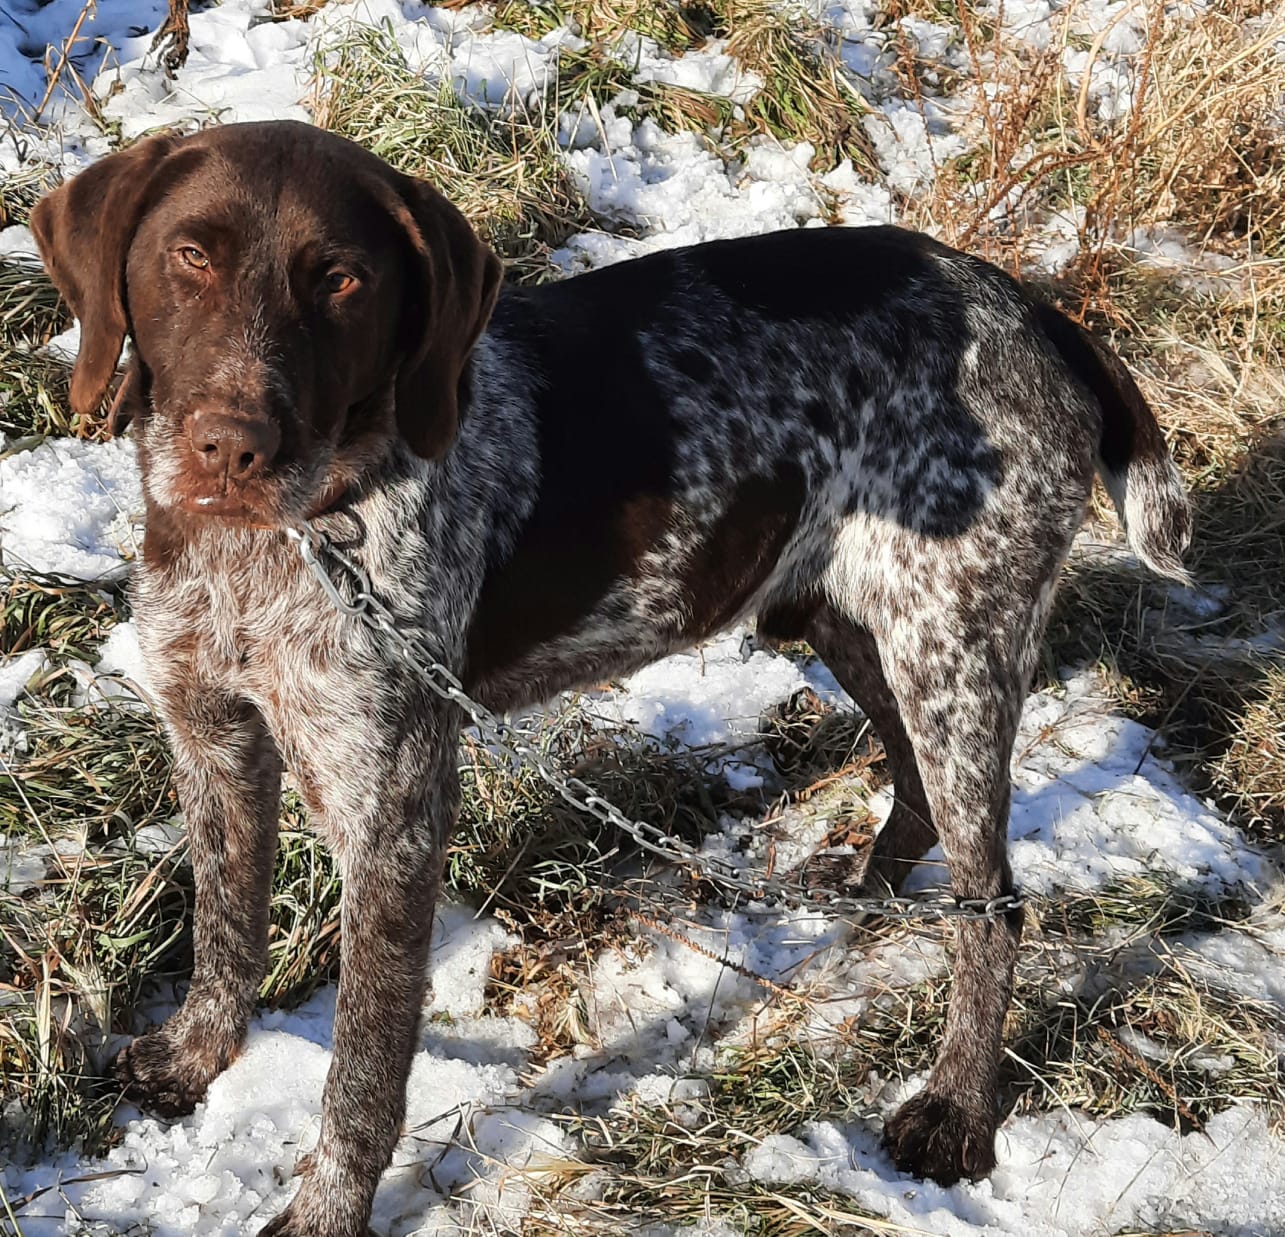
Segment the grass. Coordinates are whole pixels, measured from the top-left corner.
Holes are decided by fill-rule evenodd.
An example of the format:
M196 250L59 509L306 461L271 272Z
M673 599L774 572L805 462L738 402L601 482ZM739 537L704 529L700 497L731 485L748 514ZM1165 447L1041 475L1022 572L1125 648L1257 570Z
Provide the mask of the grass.
M761 1237L794 1237L821 1232L852 1237L901 1231L841 1194L814 1183L769 1186L750 1177L738 1164L763 1139L830 1116L846 1119L866 1106L859 1092L866 1072L856 1055L844 1044L794 1042L778 1037L750 1048L725 1051L714 1070L675 1080L674 1099L644 1101L634 1094L618 1100L604 1117L567 1119L583 1150L583 1159L569 1167L568 1178L594 1171L598 1180L592 1207L579 1208L565 1199L566 1181L542 1200L550 1209L548 1228L537 1205L533 1233L568 1231L575 1233L612 1232L648 1224L693 1225L714 1214L738 1231Z
M815 149L813 167L827 171L843 159L850 159L858 169L869 171L875 167L870 144L863 122L870 110L863 97L841 71L832 37L801 5L765 3L761 0L724 0L710 6L717 18L716 29L727 37L726 51L763 79L764 85L745 108L750 123L783 141L807 141Z
M7 172L0 184L0 227L26 223L31 209L44 193L55 186L62 179L56 169L41 160L27 160L12 172Z
M1073 0L1053 24L1051 46L1037 51L963 5L957 11L963 41L975 66L960 86L974 101L969 123L975 141L964 158L943 161L932 190L904 203L912 219L950 241L986 251L1002 263L1019 266L1029 226L1052 209L1078 205L1080 249L1067 280L1078 284L1082 309L1111 315L1114 248L1128 229L1177 220L1198 244L1253 244L1264 256L1280 256L1285 188L1285 141L1271 111L1278 71L1273 48L1285 30L1285 14L1261 0L1233 0L1185 20L1151 0L1137 7L1149 37L1131 69L1132 100L1124 115L1109 120L1095 116L1084 88L1072 92L1062 73L1062 49L1103 55L1096 39L1086 48L1071 31L1081 6ZM927 97L918 63L903 46L897 69L911 96ZM902 4L908 15L924 15L920 4Z
M1216 907L1153 876L1074 902L1036 900L1019 963L1002 1071L1003 1109L1016 1115L1069 1109L1082 1121L1143 1112L1183 1132L1202 1131L1211 1117L1237 1102L1257 1103L1276 1127L1285 1123L1285 1080L1280 1053L1285 1017L1278 1005L1246 998L1189 966L1182 951L1166 944L1191 930L1243 916L1243 907ZM677 1076L670 1100L622 1096L605 1116L569 1120L584 1153L576 1174L592 1169L600 1178L591 1215L560 1203L572 1232L595 1232L606 1217L694 1220L712 1210L748 1233L887 1231L845 1199L812 1185L781 1191L745 1177L738 1164L763 1139L777 1133L802 1137L814 1122L868 1122L886 1108L887 1085L919 1076L933 1063L944 1025L949 982L943 973L927 981L875 990L862 1011L821 1035L793 1003L764 1011L752 1042L720 1050L716 1065ZM940 948L950 935L936 925L912 933ZM825 1013L824 995L802 996L812 1018ZM906 945L913 934L897 929Z
M1122 708L1159 729L1181 777L1261 842L1285 843L1285 647L1267 637L1285 624L1285 151L1276 119L1283 12L1258 0L1231 0L1179 20L1144 2L1146 49L1133 63L1133 104L1115 121L1101 120L1062 76L1064 51L1105 55L1093 35L1075 32L1076 0L1045 50L1026 46L984 13L951 0L890 0L878 14L902 97L924 105L947 91L969 100L966 154L940 161L932 187L897 203L907 220L1021 271L1052 212L1076 211L1078 253L1046 291L1115 340L1159 413L1194 496L1198 526L1190 564L1220 606L1191 612L1166 587L1091 553L1070 565L1047 639L1046 666L1099 665ZM45 858L46 880L26 892L0 893L0 1094L7 1105L1 1155L53 1144L97 1151L111 1144L113 1089L101 1079L109 1035L131 1028L144 994L190 967L190 873L182 843L163 845L176 808L163 734L149 713L119 702L84 708L71 662L87 660L129 607L120 590L8 570L0 574L0 647L50 650L50 663L19 707L28 747L0 768L0 835ZM317 121L370 147L405 172L433 179L503 255L512 280L550 278L550 252L595 221L559 156L559 112L593 117L602 106L700 137L731 162L756 138L811 143L817 173L846 158L874 178L868 133L881 119L842 70L833 38L799 8L756 0L569 0L493 6L491 22L536 38L569 23L586 45L562 51L547 89L483 112L412 69L387 31L349 31L317 61L313 101ZM690 1074L687 1098L656 1104L625 1096L608 1111L565 1118L582 1152L534 1180L526 1232L613 1232L645 1220L696 1224L713 1214L761 1235L885 1232L889 1226L815 1184L770 1187L746 1178L739 1164L758 1139L818 1120L879 1113L886 1081L910 1079L929 1065L945 1018L946 982L938 977L880 989L826 1039L814 1030L828 995L819 987L766 993L761 1034ZM1251 1101L1285 1121L1281 1011L1219 986L1183 952L1182 938L1233 924L1252 931L1260 910L1149 875L1032 906L1006 1044L1005 1104L1018 1114L1069 1108L1102 1118L1143 1111L1182 1130L1198 1130L1232 1102ZM486 1009L527 1019L537 1034L532 1064L599 1047L585 995L601 952L635 938L656 886L618 836L558 802L540 779L466 740L461 757L465 804L447 861L450 887L500 919L519 940L493 962ZM705 772L710 752L672 751L592 724L584 701L539 721L536 746L626 810L693 839L737 814L768 827L783 806L753 802ZM803 693L762 725L790 810L823 804L840 842L868 837L870 792L887 781L878 741L848 716ZM339 874L286 790L263 1001L292 1006L337 974ZM36 351L69 320L47 280L29 264L0 260L0 428L20 451L46 435L87 432L66 414L67 366ZM745 105L668 84L633 82L630 30L677 56L714 38L765 86ZM1163 224L1226 271L1156 265L1128 246L1130 231ZM952 23L968 59L948 66L924 59L906 33L905 17ZM0 222L21 221L53 174L37 164L0 186ZM940 925L885 936L885 947L941 952L950 934ZM1093 514L1116 536L1100 501Z
M356 26L321 53L316 71L313 108L316 123L368 147L400 171L431 180L465 215L504 260L509 279L534 282L549 276L548 252L593 221L558 155L556 112L518 106L491 114L462 103L446 80L437 85L410 69L396 40L384 29Z
M631 0L571 0L552 4L503 3L495 8L494 23L537 39L564 24L589 44L586 50L561 53L554 95L558 108L577 114L589 98L606 103L627 86L638 96L637 102L617 109L634 117L650 116L669 131L691 130L705 134L728 155L740 154L751 136L766 134L784 142L808 142L814 149L813 168L827 171L842 159L851 159L857 167L871 172L875 165L863 121L871 109L842 71L833 32L800 4L752 0L712 0L692 4ZM648 37L674 56L699 47L711 38L721 40L727 53L764 84L744 106L703 92L664 83L632 83L631 47L621 42L625 31Z
M70 316L43 269L30 260L0 259L0 433L22 440L35 439L42 435L71 433L75 427L73 418L67 409L70 373L68 364L34 350L70 323Z
M110 1115L116 1097L102 1079L102 1048L124 1012L134 1008L143 992L167 975L177 977L189 964L190 883L181 864L181 845L158 858L139 838L138 829L173 815L168 756L156 720L146 711L109 704L89 710L58 704L67 675L57 671L22 711L28 748L19 761L10 754L0 765L0 836L27 839L27 852L45 859L46 878L30 891L0 893L0 1092L21 1102L24 1121L5 1124L6 1151L16 1155L48 1140L93 1152L112 1138ZM74 631L83 619L83 612L60 622ZM77 603L63 598L65 610Z
M39 648L54 650L59 658L88 660L121 616L124 601L117 586L91 584L70 578L35 573L25 569L20 573L0 563L0 646L13 655Z
M1184 1132L1201 1131L1210 1118L1238 1101L1262 1105L1275 1127L1285 1122L1285 1082L1279 1050L1285 1019L1276 1004L1252 1000L1191 970L1162 944L1147 951L1110 950L1082 935L1069 955L1062 935L1048 936L1036 929L1025 937L1006 1034L1001 1079L1004 1111L1036 1113L1059 1107L1099 1119L1143 1112ZM945 1021L947 982L945 976L883 993L850 1031L862 1069L853 1073L853 1090L868 1073L879 1079L912 1079L931 1066Z
M1121 340L1147 394L1169 427L1171 444L1192 488L1196 528L1189 561L1198 579L1220 599L1215 613L1179 613L1164 586L1088 559L1075 564L1067 575L1050 629L1051 658L1060 665L1095 659L1106 666L1117 683L1119 697L1139 718L1164 727L1170 752L1196 784L1262 838L1285 840L1285 779L1278 753L1280 705L1285 686L1285 648L1263 635L1279 628L1285 611L1285 580L1277 567L1285 553L1285 360L1279 323L1285 322L1285 271L1266 261L1250 284L1196 294L1158 283L1153 272L1123 271L1111 284L1119 312L1135 324L1134 334Z

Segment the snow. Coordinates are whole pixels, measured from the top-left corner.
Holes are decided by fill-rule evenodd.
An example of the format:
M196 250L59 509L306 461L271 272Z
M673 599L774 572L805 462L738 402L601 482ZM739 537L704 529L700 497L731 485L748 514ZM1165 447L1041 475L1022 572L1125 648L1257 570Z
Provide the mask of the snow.
M122 439L100 444L60 438L0 459L0 562L11 568L21 566L36 572L95 579L122 575L125 562L137 557L140 540L135 525L142 519L143 499L132 442Z
M650 38L626 38L617 54L618 58L635 68L635 81L666 83L707 94L719 95L741 104L747 103L764 86L761 79L725 51L725 41L714 39L678 59L665 52Z
M1152 751L1157 736L1145 726L1112 714L1089 673L1071 676L1062 692L1034 695L1027 703L1016 747L1014 800L1010 826L1011 860L1022 887L1047 893L1059 889L1091 890L1149 872L1167 872L1177 886L1221 891L1268 880L1268 869L1233 827L1185 791Z
M596 702L593 712L604 720L634 727L643 734L692 748L715 746L729 750L718 765L736 788L745 789L762 784L750 756L748 760L734 759L734 753L757 737L759 716L808 685L804 672L795 662L762 650L747 649L748 632L740 627L692 651L680 653L648 666L625 680L621 691L609 694Z
M588 203L602 218L643 227L647 235L637 241L597 232L574 236L553 258L563 266L600 265L659 249L746 235L823 220L825 203L806 169L813 153L806 142L787 152L765 138L754 145L742 167L728 167L696 133L667 134L649 118L636 127L607 104L600 110L606 150L588 146L569 151L566 161Z
M38 252L34 237L29 228L24 225L13 225L0 230L0 257L39 260Z
M1259 1237L1285 1228L1285 1144L1271 1133L1264 1113L1239 1103L1211 1119L1204 1133L1182 1136L1141 1115L1090 1124L1065 1112L1007 1121L999 1139L1000 1164L985 1184L944 1188L929 1182L895 1188L896 1177L874 1139L825 1121L805 1127L804 1138L772 1135L747 1155L742 1166L752 1178L772 1185L815 1181L847 1195L914 1231L949 1235L980 1233L1039 1233L1043 1237L1081 1237L1086 1233L1130 1231L1136 1225L1152 1231L1187 1230L1195 1217L1210 1217L1225 1237Z
M12 706L29 683L47 667L47 653L41 649L33 649L19 655L0 657L0 771L4 770L6 757L12 758L26 749L25 735ZM0 859L0 879L4 872L4 862Z
M376 1198L375 1232L420 1235L516 1230L528 1208L530 1184L578 1151L556 1115L630 1102L683 1109L706 1085L686 1074L713 1065L727 1047L754 1042L770 994L752 975L819 994L799 1027L822 1042L890 992L944 973L946 952L933 938L884 939L855 950L835 920L803 911L696 909L675 936L640 923L632 945L599 949L582 992L586 1028L572 1049L545 1059L523 994L508 1018L488 1013L484 999L493 957L516 943L502 923L450 902L437 909L432 988L411 1078L407 1130ZM913 1231L949 1234L1081 1234L1170 1227L1249 1236L1285 1231L1285 1144L1258 1106L1237 1102L1187 1137L1142 1114L1100 1121L1066 1109L1008 1119L1000 1132L998 1169L987 1182L943 1188L897 1175L878 1145L876 1124L816 1121L766 1137L728 1171L768 1184L821 1184ZM870 179L846 163L822 175L811 170L813 149L760 136L731 161L700 136L629 119L630 90L585 115L559 117L566 166L600 217L628 232L575 235L553 258L568 272L678 245L790 227L896 222L895 190L914 195L931 185L944 161L970 148L969 99L928 92L910 99L895 74L876 0L808 0L808 8L835 30L848 80L873 106L866 123L883 175ZM1093 892L1145 874L1215 896L1239 890L1259 904L1251 922L1187 936L1172 946L1188 972L1285 1010L1285 919L1273 869L1223 817L1184 789L1149 729L1119 716L1093 672L1076 670L1027 702L1013 764L1012 861L1021 884L1036 893ZM0 1165L0 1186L10 1201L54 1185L20 1210L27 1237L93 1232L251 1235L287 1201L296 1157L315 1142L332 1035L335 989L325 988L297 1010L260 1012L245 1049L190 1118L167 1125L123 1109L121 1145L96 1162L67 1151L32 1165ZM444 80L480 109L520 108L556 74L559 48L580 46L566 28L537 40L491 28L484 6L438 9L410 0L334 0L313 17L270 22L270 0L228 0L193 12L191 57L175 82L166 81L149 46L165 0L114 0L92 8L71 59L125 139L161 126L306 116L312 65L357 23L384 27L417 73ZM645 669L587 702L599 723L700 752L738 790L773 789L756 737L760 715L807 685L846 708L851 704L823 670L759 647L740 629ZM137 555L143 507L132 443L54 439L0 458L0 559L7 567L97 580L119 577ZM1146 8L1102 0L1007 0L978 7L1035 47L1059 46L1071 91L1088 75L1088 106L1104 120L1128 114ZM44 95L43 51L67 39L83 0L11 0L0 12L0 87L29 111ZM746 104L763 85L716 41L678 58L639 36L610 49L643 82L673 83ZM109 139L72 94L55 90L42 117L48 127L0 140L0 170L42 156L72 175L109 149ZM795 864L822 840L824 818L793 807L768 831L729 817L703 847L737 864ZM116 678L146 690L148 674L132 623L120 623L79 673L88 693L123 700ZM35 650L0 660L0 757L21 758L13 701L47 660ZM951 26L905 16L898 27L932 69L966 64L964 44ZM0 837L0 886L22 894L44 877L51 846ZM1232 275L1160 230L1131 238L1146 261L1223 281ZM1073 258L1084 217L1071 211L1038 221L1039 267L1052 274ZM150 825L134 843L160 853L182 838L178 820ZM919 1080L872 1091L872 1111L883 1117ZM29 231L0 231L0 254L33 255ZM942 882L939 853L914 881L919 889ZM50 346L70 357L79 343L75 328ZM737 1231L713 1216L700 1231L725 1237ZM876 794L869 807L886 816L889 796Z
M37 649L15 656L7 656L0 660L0 714L9 709L30 680L44 668L46 663L46 653L42 650Z

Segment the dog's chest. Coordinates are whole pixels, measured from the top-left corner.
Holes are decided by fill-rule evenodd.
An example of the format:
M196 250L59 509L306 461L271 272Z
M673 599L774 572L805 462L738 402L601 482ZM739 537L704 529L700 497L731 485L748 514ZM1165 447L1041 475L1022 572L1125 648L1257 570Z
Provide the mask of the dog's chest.
M139 613L141 634L165 661L183 667L196 681L251 700L279 696L300 678L337 673L332 663L342 661L355 633L324 597L317 582L297 558L283 553L255 559L228 556L192 575L148 581L141 591Z

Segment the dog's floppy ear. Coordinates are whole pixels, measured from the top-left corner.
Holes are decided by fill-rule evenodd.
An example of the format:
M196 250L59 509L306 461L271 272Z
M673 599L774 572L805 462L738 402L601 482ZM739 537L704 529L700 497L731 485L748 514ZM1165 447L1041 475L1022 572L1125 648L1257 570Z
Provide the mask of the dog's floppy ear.
M47 271L81 325L80 349L72 373L70 400L72 411L85 418L98 410L111 382L126 335L125 262L155 170L174 147L176 139L163 134L140 142L126 150L103 158L43 198L32 211L30 224ZM113 432L129 420L123 406L113 410Z
M401 361L396 381L395 402L398 431L419 456L436 460L452 445L458 431L459 407L468 359L489 318L501 286L502 266L493 251L479 240L462 214L428 183L411 178L398 177L398 191L405 210L398 213L416 256L418 269L409 272L402 311Z

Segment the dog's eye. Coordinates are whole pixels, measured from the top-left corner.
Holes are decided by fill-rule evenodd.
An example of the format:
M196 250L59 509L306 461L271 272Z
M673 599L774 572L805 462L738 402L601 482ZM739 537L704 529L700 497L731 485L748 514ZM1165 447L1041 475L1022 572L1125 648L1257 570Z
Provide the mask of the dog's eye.
M326 276L325 281L327 289L332 296L338 296L350 291L356 286L357 282L356 278L347 272L337 269L329 272Z
M179 255L186 264L196 269L207 270L211 264L207 255L197 247L188 245L179 249Z

